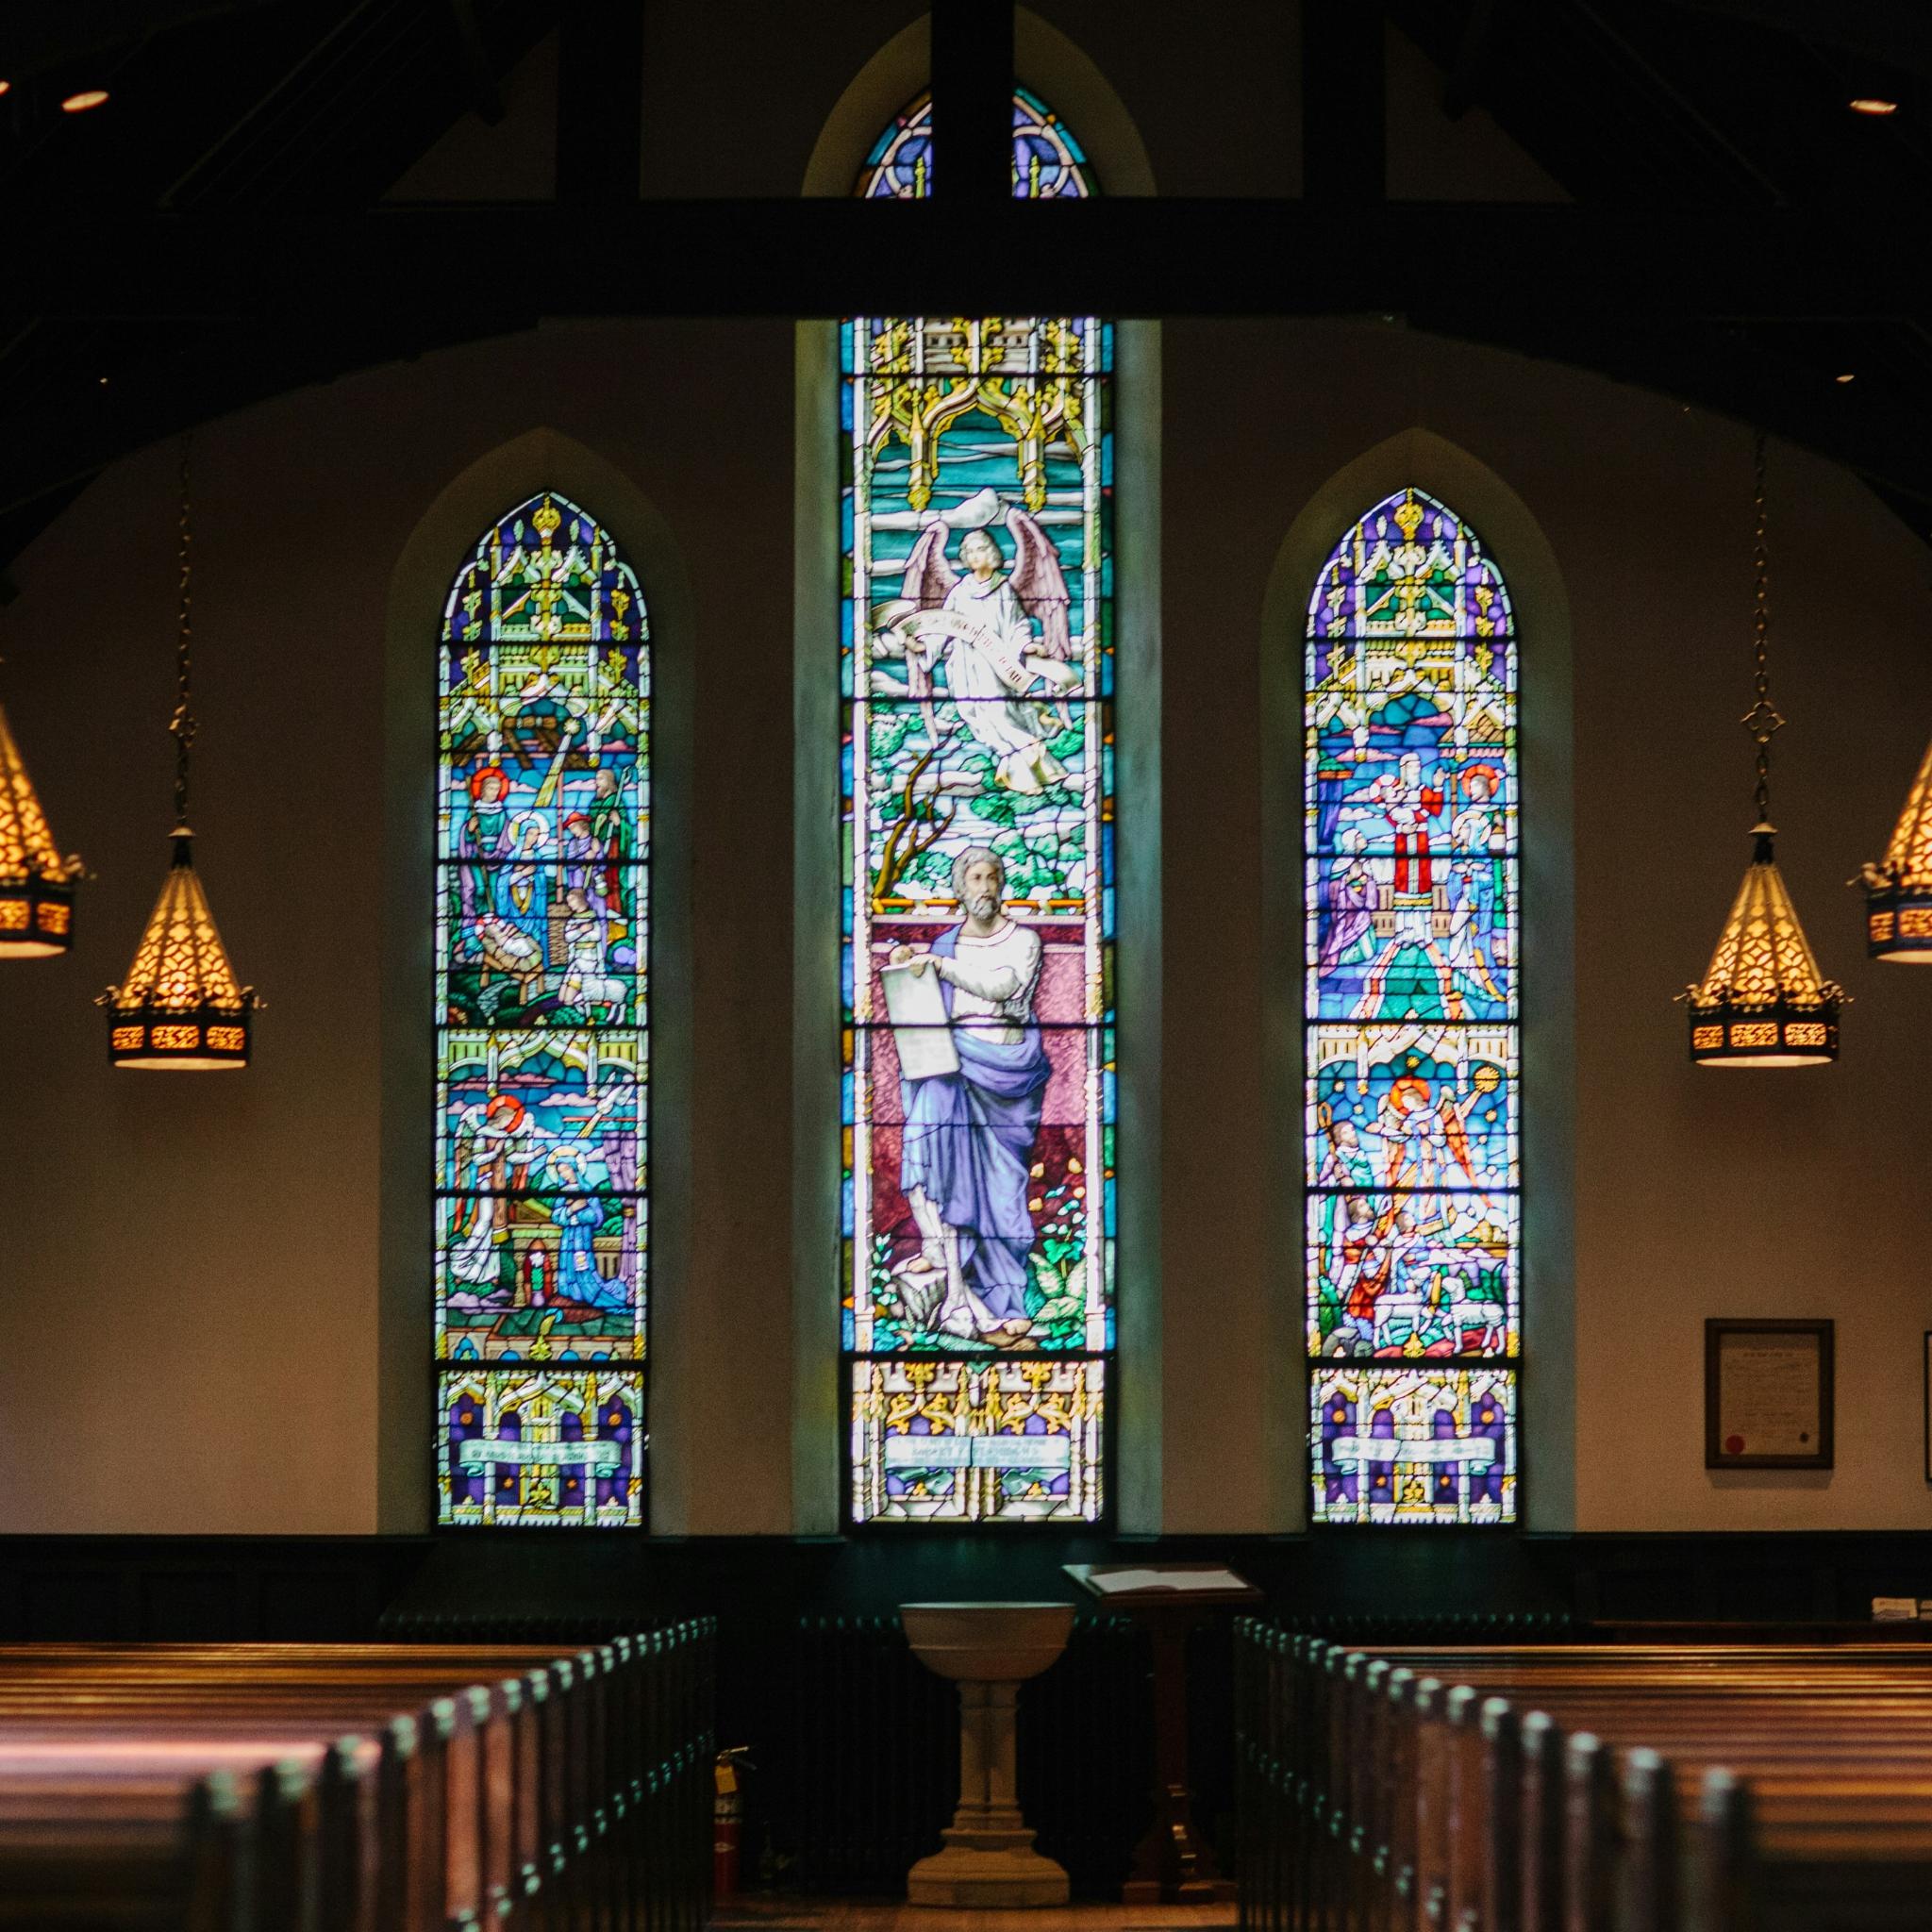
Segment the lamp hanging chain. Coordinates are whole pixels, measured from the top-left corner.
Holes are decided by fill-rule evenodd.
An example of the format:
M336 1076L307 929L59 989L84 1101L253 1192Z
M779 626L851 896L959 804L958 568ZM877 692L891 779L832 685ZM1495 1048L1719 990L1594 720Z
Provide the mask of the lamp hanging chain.
M176 742L175 798L177 831L188 827L190 757L197 726L191 707L192 650L192 536L189 446L184 438L179 466L180 504L178 533L179 600L176 654L176 700L169 729Z
M1770 824L1769 749L1772 738L1785 722L1771 701L1768 663L1769 603L1768 549L1766 536L1766 438L1761 428L1756 435L1754 456L1754 561L1755 582L1754 632L1754 706L1741 721L1757 744L1755 799L1758 824Z

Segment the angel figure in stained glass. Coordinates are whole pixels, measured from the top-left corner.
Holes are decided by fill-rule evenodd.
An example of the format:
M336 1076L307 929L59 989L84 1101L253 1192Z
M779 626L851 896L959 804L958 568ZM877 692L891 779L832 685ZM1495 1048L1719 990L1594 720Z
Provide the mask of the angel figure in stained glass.
M909 694L925 708L930 734L939 739L930 709L941 666L966 731L991 755L996 784L1017 793L1036 795L1067 775L1046 743L1050 718L1068 724L1063 696L1079 685L1068 625L1069 592L1056 548L1038 520L1015 504L1003 516L1016 547L1011 570L991 527L970 528L959 542L959 573L946 559L947 520L936 517L926 525L907 561L901 602L881 613L903 636Z
M521 1185L535 1151L524 1145L528 1111L513 1095L497 1093L482 1106L467 1109L461 1119L457 1151L458 1186L468 1196L458 1215L449 1252L450 1274L458 1280L476 1286L494 1286L500 1274L501 1256L509 1239L511 1203L505 1191Z
M1391 1190L1477 1186L1477 1177L1468 1137L1467 1119L1481 1095L1474 1090L1459 1102L1452 1092L1433 1093L1427 1079L1407 1073L1392 1080L1383 1100L1377 1125L1385 1150L1386 1169L1383 1185Z

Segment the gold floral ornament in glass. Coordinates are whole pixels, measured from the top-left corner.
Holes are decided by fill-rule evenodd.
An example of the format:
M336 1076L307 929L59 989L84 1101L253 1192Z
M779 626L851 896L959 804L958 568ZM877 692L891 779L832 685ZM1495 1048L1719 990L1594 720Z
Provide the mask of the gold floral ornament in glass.
M1904 963L1932 963L1932 746L1928 748L1882 860L1863 866L1859 879L1867 893L1867 942L1870 957Z
M110 1058L115 1065L131 1068L208 1071L244 1067L249 1056L252 1014L260 1004L252 987L239 985L193 865L188 810L190 756L197 725L191 708L191 535L188 460L184 450L180 471L179 585L175 707L168 728L176 744L175 815L171 866L125 981L97 997L108 1019Z
M0 958L43 958L64 954L72 943L74 886L86 875L82 862L76 856L60 857L4 711L0 707Z
M1838 1057L1840 1008L1849 998L1838 984L1823 976L1774 858L1769 794L1769 746L1785 721L1771 702L1767 656L1769 623L1768 563L1765 532L1765 439L1760 431L1755 448L1756 586L1754 633L1755 703L1741 721L1757 746L1753 856L1705 975L1678 997L1690 1004L1690 1057L1700 1064L1740 1067L1790 1067L1828 1064Z

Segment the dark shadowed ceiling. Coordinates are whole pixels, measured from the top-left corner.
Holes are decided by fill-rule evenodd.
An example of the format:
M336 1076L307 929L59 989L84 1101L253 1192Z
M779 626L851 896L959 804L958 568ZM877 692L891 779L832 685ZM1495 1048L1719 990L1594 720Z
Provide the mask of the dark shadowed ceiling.
M1409 208L1384 199L1380 20L1370 0L1305 0L1301 51L1306 199L981 207L991 232L1056 220L1051 279L966 293L989 307L1080 306L1119 313L1374 313L1575 363L1761 423L1857 468L1922 537L1932 529L1932 347L1922 259L1932 220L1932 6L1904 0L1389 0L1385 14L1436 63L1452 117L1480 106L1569 193L1569 206ZM848 282L858 220L893 234L895 308L953 298L941 267L927 291L907 289L905 263L958 254L918 245L954 208L879 204L636 200L641 8L673 0L586 0L550 11L498 0L66 0L0 12L0 196L9 216L0 268L0 570L106 461L208 416L300 384L537 321L535 279L462 274L489 243L490 210L378 206L385 192L466 112L499 118L503 77L543 32L560 33L558 197L597 211L625 267L585 301L601 313L829 313L868 300ZM966 85L1002 91L1011 0L938 0L941 25L982 62ZM1449 226L1504 253L1516 269L1504 291L1439 244ZM108 108L67 115L60 101L94 86L111 91ZM774 31L809 32L811 8L774 8ZM1897 102L1882 118L1849 112L1854 95ZM1144 32L1162 16L1147 8L1114 30ZM1214 59L1213 44L1198 39L1179 58Z

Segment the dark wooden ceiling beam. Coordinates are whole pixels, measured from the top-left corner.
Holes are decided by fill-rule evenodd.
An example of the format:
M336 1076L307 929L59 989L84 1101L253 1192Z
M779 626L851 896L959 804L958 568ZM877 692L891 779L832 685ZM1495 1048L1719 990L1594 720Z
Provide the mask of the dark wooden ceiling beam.
M1009 313L1079 309L1136 317L1431 312L1468 320L1634 315L1746 319L1919 315L1925 308L1899 236L1915 230L1917 212L1885 208L1609 210L1564 205L1403 203L1330 207L1292 200L1122 198L1037 203L1002 198L975 209L971 247L961 247L958 212L938 202L633 200L605 209L594 273L553 279L479 275L543 217L525 205L397 207L253 225L212 213L22 217L8 230L9 278L0 301L0 327L28 318L291 322L305 329L408 313L432 336L475 335L528 314L835 316L854 310Z
M458 54L468 79L473 109L487 125L500 125L507 110L501 82L485 42L476 14L475 0L445 0Z
M1304 197L1312 203L1356 205L1382 201L1387 191L1387 125L1385 29L1383 6L1364 0L1302 0L1300 10L1300 77Z
M636 206L641 165L643 0L575 0L558 13L556 159L556 197L561 208L602 214Z
M944 157L934 166L933 193L941 201L999 202L1011 195L1014 19L1012 0L937 0L932 10L931 61L934 142Z

